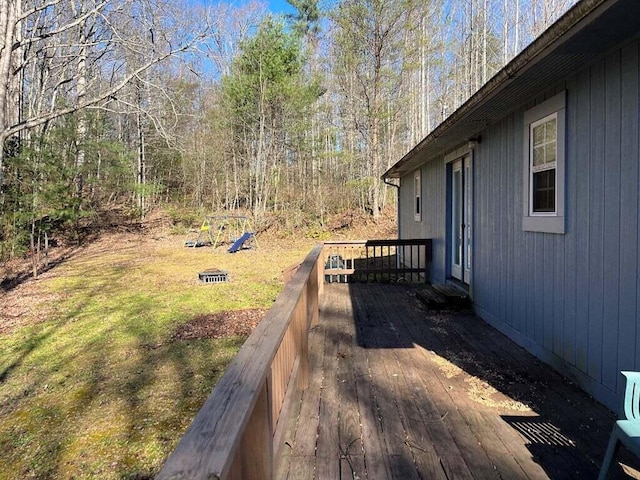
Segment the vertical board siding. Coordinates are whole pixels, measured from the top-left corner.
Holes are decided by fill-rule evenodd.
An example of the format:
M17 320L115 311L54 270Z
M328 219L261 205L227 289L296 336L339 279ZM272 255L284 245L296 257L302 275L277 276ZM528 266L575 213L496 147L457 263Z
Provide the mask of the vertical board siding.
M506 292L507 288L506 279L506 275L508 267L506 263L506 256L505 247L508 242L508 235L500 235L496 237L496 248L499 258L499 267L498 271L501 279L498 299L498 308L501 318L506 318ZM500 198L500 195L495 195L499 200L497 208L499 214L494 219L494 231L505 231L506 222L505 220L506 212L504 199ZM506 168L503 168L499 165L495 165L494 176L499 182L497 192L505 192L510 188L510 183L506 176ZM506 158L504 150L502 155L503 163Z
M563 304L563 315L564 323L563 328L561 357L571 365L578 365L577 355L578 333L576 328L577 322L577 302L578 292L576 287L578 275L578 264L577 259L578 251L575 233L578 225L577 216L578 197L577 193L578 187L578 175L582 176L582 170L578 168L575 162L566 162L565 167L566 190L565 195L565 206L567 214L566 219L566 235L572 237L574 241L565 241L564 256L564 276L559 279L563 282L564 295ZM579 118L577 95L577 82L573 80L567 84L567 110L566 117L568 126L576 126ZM567 135L566 147L567 151L578 152L578 135Z
M527 319L528 309L527 300L528 296L527 283L531 271L522 259L521 252L525 252L527 239L524 234L521 227L521 220L520 216L522 211L521 205L522 199L521 188L517 188L518 183L517 179L514 183L513 193L509 196L513 199L514 205L513 211L514 219L514 226L512 232L514 239L513 247L514 251L512 255L514 262L512 267L517 273L511 288L514 293L514 309L515 315L519 318L519 322L513 326L518 332L527 333ZM514 121L512 134L515 139L510 148L511 154L510 158L518 159L521 154L521 149L516 145L522 145L523 117L513 115ZM512 179L516 179L521 174L521 163L516 160L509 162L513 164Z
M591 86L588 80L577 82L575 94L568 93L568 98L575 97L575 102L570 104L576 110L576 121L574 125L568 123L567 132L569 139L576 138L576 144L575 153L567 152L567 163L575 166L572 173L575 177L577 198L575 210L567 212L567 216L576 218L575 230L566 232L575 241L577 254L576 263L577 274L575 288L577 297L576 304L576 367L583 372L587 371L588 346L589 332L588 327L589 305L589 262L590 256L589 231L590 219L589 188L591 173L589 169L590 131L589 127L591 119L590 110L588 99L590 96Z
M514 253L518 249L517 245L520 243L518 215L521 210L521 199L517 198L519 191L515 188L511 188L507 195L509 209L507 213L508 217L507 224L509 239L509 244L507 250L507 265L516 268L507 268L510 275L508 279L507 286L519 282L524 275L523 269L519 262L515 262ZM510 158L515 158L514 144L505 140L515 136L515 130L523 127L515 122L514 116L507 118L507 136L504 141L505 149L505 162L507 163L508 183L521 172L515 162L509 161ZM520 307L519 292L512 288L508 288L508 297L509 305L507 311L510 321L508 322L511 327L520 330L522 327L522 315L523 311Z
M402 238L416 238L416 235L421 234L420 227L421 222L415 222L414 217L414 200L413 180L414 182L413 171L411 174L401 178L400 184L400 188L398 193L399 197L399 203L400 207L398 220L400 224L399 227ZM424 201L422 201L422 209L423 219L425 214L424 209Z
M591 68L591 85L590 106L591 112L590 135L590 150L589 167L590 171L589 196L590 215L589 220L589 235L590 249L589 262L590 266L588 291L589 310L588 325L589 335L587 372L596 382L601 382L602 364L603 296L603 269L604 207L603 203L604 195L604 122L605 84L604 79L605 67L603 59Z
M436 205L445 205L446 170L443 158L439 157L425 165L423 185L425 193L425 212L429 214L425 225L426 233L426 238L433 239L432 250L433 254L432 265L432 278L436 281L441 283L445 281L446 277L446 248L445 233L446 227L445 212L445 208L434 208Z
M502 214L504 221L504 228L507 233L503 243L503 258L504 266L503 285L504 299L503 318L507 319L507 322L512 328L514 323L513 306L513 290L509 288L509 284L513 283L514 279L514 269L508 268L514 264L512 256L514 250L513 241L514 243L513 226L515 219L513 212L514 204L512 195L514 190L513 188L508 188L510 181L514 174L514 163L507 161L511 153L508 140L513 134L512 130L513 126L512 120L507 120L504 126L504 130L501 136L501 164L505 165L503 172L503 177L502 184L505 188L507 195L502 203Z
M640 196L638 151L639 147L638 140L639 131L638 120L639 114L638 110L640 85L639 78L638 44L634 43L621 51L621 118L620 143L621 147L620 166L621 173L620 182L620 238L626 240L620 243L619 310L618 355L618 365L621 370L630 370L639 365L635 359L637 327L637 297L640 292L637 285L638 267L638 229L640 213L638 209L638 196ZM618 378L617 393L621 394L624 387L622 380Z
M432 247L431 281L441 283L446 280L445 204L446 171L443 158L438 158L421 167L421 177L422 189L421 193L422 209L422 217L420 222L415 221L413 214L413 206L414 198L413 185L414 171L402 178L399 195L401 207L400 216L400 226L401 238L429 238L433 240Z
M541 303L542 311L543 335L543 346L548 350L552 351L554 345L553 341L554 337L554 319L553 302L555 294L554 287L555 270L554 267L554 240L557 235L549 234L544 234L542 237L542 249L543 279L541 290L543 294Z
M614 406L623 388L620 370L640 370L640 329L638 325L640 306L640 143L640 44L637 39L567 79L564 83L482 132L482 143L475 149L473 164L473 300L478 311L533 352L554 364L609 406ZM522 231L523 113L561 89L567 91L566 118L565 197L566 233L561 235ZM439 283L447 279L446 231L446 168L442 157L430 161L423 166L423 221L414 223L410 207L400 214L403 236L433 238L432 280ZM412 175L402 181L401 201L404 206L412 206Z
M572 77L561 88L567 91L566 171L565 188L566 231L564 235L524 232L521 225L523 113L531 104L485 130L475 168L474 305L492 321L504 326L528 348L558 365L565 364L565 371L608 405L615 405L615 396L622 392L619 370L640 368L640 339L638 333L638 308L640 304L640 228L637 221L640 214L639 121L639 47L636 41Z
M565 250L566 242L555 234L554 239L556 246L554 260L554 275L553 302L551 306L554 317L553 326L553 351L557 356L562 358L564 353L564 344L569 341L572 341L572 334L565 335L565 295L564 286L566 282L566 278L564 264Z
M528 255L532 258L533 262L534 281L533 294L533 311L534 339L537 344L544 345L544 296L545 292L544 285L544 274L546 266L544 262L544 234L537 234L532 236L534 244L533 248Z
M606 165L604 172L604 248L603 289L604 293L603 304L603 334L602 383L609 389L616 391L618 373L617 368L619 301L620 242L620 199L622 194L620 186L621 166L621 116L620 53L616 52L605 61L605 152L604 156Z

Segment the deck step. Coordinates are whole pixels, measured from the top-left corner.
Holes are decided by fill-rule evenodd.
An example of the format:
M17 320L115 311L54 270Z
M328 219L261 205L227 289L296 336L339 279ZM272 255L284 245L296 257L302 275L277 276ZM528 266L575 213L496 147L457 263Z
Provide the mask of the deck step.
M432 285L426 285L417 290L416 291L417 298L429 308L436 310L442 309L446 308L447 304L445 297L440 294Z
M460 289L454 286L436 284L434 285L427 285L416 291L417 296L428 308L436 310L445 309L466 309L471 307L471 301L468 295Z
M449 284L444 285L442 284L436 284L432 286L439 294L443 296L449 305L460 308L471 308L472 303L467 292L466 292L459 287Z

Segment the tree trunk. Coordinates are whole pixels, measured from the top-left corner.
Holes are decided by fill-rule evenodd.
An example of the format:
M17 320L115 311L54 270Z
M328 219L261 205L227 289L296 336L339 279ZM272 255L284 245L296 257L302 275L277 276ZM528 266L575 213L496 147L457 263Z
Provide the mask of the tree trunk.
M38 275L38 259L36 251L35 232L35 221L33 218L31 223L30 244L30 249L32 268L32 274L35 279Z
M84 179L85 155L85 145L87 130L87 121L85 112L81 110L78 114L76 133L77 150L76 155L76 193L80 201L83 197ZM80 50L78 56L78 63L77 72L78 76L77 85L77 104L80 105L85 101L87 79L86 58L86 37L84 31L84 27L81 27Z
M4 181L4 153L5 145L10 135L7 130L16 119L12 119L12 112L15 112L14 107L20 108L20 101L16 102L16 98L11 98L13 78L12 71L12 67L16 54L13 47L16 40L16 36L20 36L18 21L22 12L22 0L4 0L0 13L0 202L3 197L2 192Z
M146 175L145 171L146 167L146 160L145 137L141 111L138 110L136 117L136 121L138 141L137 170L136 182L138 187L138 207L140 211L141 218L144 219L146 206L145 203L145 194L144 190L146 182Z

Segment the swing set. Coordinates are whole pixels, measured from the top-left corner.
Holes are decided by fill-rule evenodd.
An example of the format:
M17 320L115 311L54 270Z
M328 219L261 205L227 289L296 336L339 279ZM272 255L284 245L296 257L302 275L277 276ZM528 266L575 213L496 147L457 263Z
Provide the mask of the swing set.
M248 217L240 215L224 215L220 216L206 216L203 221L199 231L189 233L185 241L185 247L192 247L213 246L214 250L219 245L226 244L230 244L228 251L233 254L243 248L257 248L257 242L255 238L255 234Z

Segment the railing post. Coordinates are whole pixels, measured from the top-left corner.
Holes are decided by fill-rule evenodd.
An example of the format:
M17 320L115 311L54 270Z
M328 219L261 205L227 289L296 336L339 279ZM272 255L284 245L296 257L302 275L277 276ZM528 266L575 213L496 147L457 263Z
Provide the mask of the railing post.
M324 269L326 253L326 246L323 246L316 264L317 268L317 275L318 289L317 287L318 295L318 311L319 309L319 299L323 291L324 287ZM317 314L312 323L312 325L317 325L318 319Z
M426 284L429 280L429 275L430 267L432 260L432 239L426 239L425 242L425 282Z
M309 327L311 323L311 318L309 318L309 289L312 283L311 278L307 278L306 288L303 289L302 296L298 310L300 318L295 320L299 326L299 340L298 342L299 348L297 353L299 357L298 390L304 390L308 387L309 381L309 370L308 343Z
M231 476L248 480L272 480L274 461L273 456L271 410L266 381L262 387L255 406L243 435L240 447L240 476L237 476L237 472L231 472Z
M315 271L312 271L307 283L308 303L308 318L307 331L312 325L317 325L319 317L319 298L321 285L322 285L320 276L318 272L320 268L319 264L316 264Z

